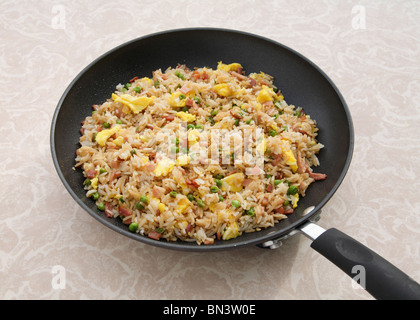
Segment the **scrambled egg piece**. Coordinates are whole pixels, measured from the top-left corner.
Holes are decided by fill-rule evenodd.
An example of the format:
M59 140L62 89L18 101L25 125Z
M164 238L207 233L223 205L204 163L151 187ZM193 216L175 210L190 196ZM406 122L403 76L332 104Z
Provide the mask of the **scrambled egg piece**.
M218 84L213 87L213 88L215 92L219 95L223 97L228 97L234 95L235 93L230 87L228 84Z
M182 120L186 122L192 122L196 120L196 119L195 115L193 115L189 113L182 111L181 112L177 112L177 117L178 117Z
M124 138L122 136L118 136L117 138L112 141L113 143L119 147L121 147L122 146L124 142Z
M166 207L166 205L162 203L159 203L158 206L158 210L162 213L165 211Z
M188 156L189 155L184 154L184 155L178 157L176 161L176 165L179 166L184 166L189 164L190 160Z
M96 178L91 179L91 186L95 189L97 189L98 185L97 187L98 183L98 177L94 177Z
M96 138L96 142L101 146L105 146L106 142L110 137L121 129L121 127L119 126L115 126L112 128L103 130L97 133Z
M268 101L272 101L277 98L277 96L273 90L273 89L266 86L262 86L262 90L258 93L257 100L259 103L263 103Z
M222 182L222 191L240 192L243 188L242 184L245 179L245 175L242 173L236 173L231 175L230 175L221 180Z
M161 176L165 176L169 174L173 169L175 165L175 163L173 160L166 158L165 158L158 162L154 172L157 177Z
M229 224L223 233L222 238L223 240L227 240L235 238L239 236L239 229L236 223L237 222L233 222Z
M137 114L146 108L151 104L153 103L154 99L154 97L149 98L143 96L139 97L135 97L128 94L122 94L121 96L115 95L117 94L112 94L112 99L117 102L119 102L129 107L132 112L136 114Z
M286 158L286 164L289 165L293 172L294 173L296 172L298 168L297 165L297 161L291 149L290 148L290 142L287 140L282 139L282 150L283 154Z
M188 208L190 204L190 201L186 198L182 198L178 203L177 212L180 212L178 213L183 214Z
M200 132L196 129L192 129L194 130L188 130L187 136L188 138L188 144L191 145L192 145L198 142L200 134Z
M217 69L219 70L223 70L227 72L232 71L236 71L240 68L242 68L241 64L237 63L233 63L228 65L224 64L220 61L218 64Z
M292 203L292 207L295 208L297 207L297 204L299 200L299 194L297 193L293 195L291 203Z

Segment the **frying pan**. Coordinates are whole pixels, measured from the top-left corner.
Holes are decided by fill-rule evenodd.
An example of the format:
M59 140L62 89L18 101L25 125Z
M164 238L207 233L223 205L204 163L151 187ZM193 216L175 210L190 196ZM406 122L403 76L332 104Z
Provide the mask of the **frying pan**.
M354 135L351 117L345 101L337 88L323 71L299 53L279 43L260 36L233 30L205 28L171 30L142 37L123 44L106 53L87 66L71 83L65 91L59 102L53 117L50 136L52 158L59 177L75 201L94 218L118 233L144 243L170 249L192 251L209 251L230 249L252 245L275 247L279 240L297 232L302 232L314 241L310 246L333 262L351 277L363 276L366 290L378 299L420 299L420 286L408 276L362 244L334 228L325 230L312 222L342 182L349 167L353 151ZM91 111L91 106L106 101L119 83L125 83L135 76L150 76L152 71L184 64L191 68L205 66L214 68L220 60L226 63L240 62L247 73L264 71L275 77L275 84L282 92L288 102L301 107L316 120L320 129L318 139L325 147L319 154L320 165L316 171L327 174L327 180L317 182L308 188L306 196L299 201L299 205L294 213L271 228L252 233L247 233L229 241L217 241L212 245L198 245L194 243L157 241L131 232L119 219L110 219L98 210L94 202L86 197L83 182L84 178L81 171L72 169L75 163L75 152L78 147L80 124Z

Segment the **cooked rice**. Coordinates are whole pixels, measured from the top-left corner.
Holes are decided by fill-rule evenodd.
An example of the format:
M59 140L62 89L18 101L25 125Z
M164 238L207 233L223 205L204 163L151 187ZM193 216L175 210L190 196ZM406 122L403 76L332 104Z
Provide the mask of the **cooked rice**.
M157 239L194 241L200 244L212 244L216 239L229 240L247 232L252 232L271 227L295 209L300 196L304 196L309 185L316 180L325 179L325 175L313 173L311 167L320 165L316 155L323 146L316 141L317 131L316 122L299 107L287 104L281 92L274 86L272 77L262 72L245 75L240 64L235 63L227 65L220 62L215 70L206 67L190 70L184 65L153 72L153 78L133 78L128 85L117 85L112 97L102 104L93 106L94 112L83 121L80 142L81 147L77 150L76 167L82 167L85 178L86 197L91 197L109 218L121 218L133 231ZM245 152L245 132L253 132L250 141L253 153ZM227 140L219 141L216 132L230 135ZM243 142L239 145L230 143L234 136ZM261 159L260 166L255 161L259 154Z

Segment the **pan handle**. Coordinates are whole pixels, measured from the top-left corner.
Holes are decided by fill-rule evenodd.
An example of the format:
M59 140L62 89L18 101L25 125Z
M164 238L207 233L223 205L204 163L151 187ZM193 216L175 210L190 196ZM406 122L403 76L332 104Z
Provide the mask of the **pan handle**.
M334 228L326 230L312 222L308 222L299 228L302 233L313 240L311 247L328 259L342 270L348 275L354 279L360 280L360 285L376 299L381 300L420 300L420 285L399 269L373 251L354 239L342 232Z

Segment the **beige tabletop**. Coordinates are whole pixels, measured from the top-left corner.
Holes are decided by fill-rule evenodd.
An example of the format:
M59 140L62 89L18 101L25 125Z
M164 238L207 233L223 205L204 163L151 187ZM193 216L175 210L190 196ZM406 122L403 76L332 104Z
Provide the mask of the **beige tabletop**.
M353 117L355 133L354 156L348 173L339 190L323 209L319 225L325 228L335 227L357 239L396 265L416 280L420 282L420 216L419 183L420 139L418 133L420 118L420 1L268 1L237 0L223 1L165 1L161 0L123 1L4 1L0 1L0 134L0 196L2 207L0 211L0 299L11 299L373 299L370 295L354 284L353 280L310 247L310 240L299 234L290 238L278 250L265 250L253 246L230 251L203 253L180 252L149 246L122 236L97 222L74 201L61 182L53 166L49 142L50 124L59 99L73 78L94 59L114 47L132 39L155 32L184 27L219 27L245 31L271 38L300 52L319 66L335 83L345 98Z

